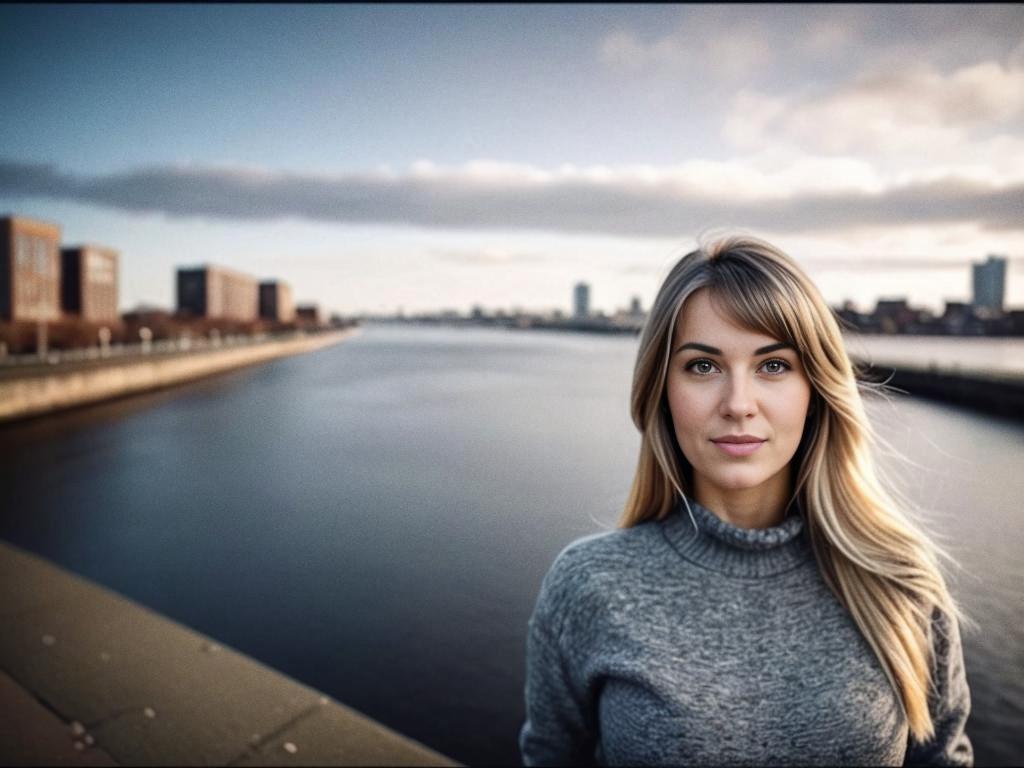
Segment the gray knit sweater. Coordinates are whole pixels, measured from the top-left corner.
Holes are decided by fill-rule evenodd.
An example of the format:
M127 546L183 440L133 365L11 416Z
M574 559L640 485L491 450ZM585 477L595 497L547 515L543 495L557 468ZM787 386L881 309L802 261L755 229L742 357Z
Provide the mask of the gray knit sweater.
M970 706L958 626L943 616L935 616L936 693L931 709L936 728L936 738L922 746L911 741L899 703L874 653L822 579L798 513L774 528L744 530L731 525L691 500L698 532L682 504L667 520L590 536L572 543L560 553L543 582L529 626L527 649L526 718L519 739L524 764L935 764L972 765L973 752L964 728Z

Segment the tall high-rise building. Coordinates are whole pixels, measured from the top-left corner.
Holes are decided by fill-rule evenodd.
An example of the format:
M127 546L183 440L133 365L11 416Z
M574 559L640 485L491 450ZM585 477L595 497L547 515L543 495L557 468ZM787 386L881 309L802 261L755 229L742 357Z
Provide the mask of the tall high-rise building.
M577 318L585 318L589 316L590 312L590 286L586 283L580 282L574 286L574 316Z
M259 307L258 284L255 278L224 268L209 265L195 268L178 268L177 273L177 306L179 311L185 311L202 318L244 321L257 320Z
M91 245L61 248L61 303L64 312L90 322L115 322L118 318L118 253L112 249Z
M972 265L973 279L973 306L979 309L983 308L995 312L1002 312L1005 296L1005 282L1007 258L990 254L985 262Z
M59 253L60 229L57 225L24 217L7 216L0 219L0 321L57 321L60 317L60 264Z

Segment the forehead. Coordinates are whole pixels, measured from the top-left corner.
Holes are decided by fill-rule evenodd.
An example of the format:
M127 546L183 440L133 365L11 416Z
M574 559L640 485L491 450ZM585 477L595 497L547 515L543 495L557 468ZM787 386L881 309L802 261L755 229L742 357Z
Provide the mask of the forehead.
M771 335L740 325L736 319L723 310L719 302L714 301L710 292L706 289L698 289L685 303L677 318L673 336L673 348L683 343L694 342L707 344L724 350L735 349L742 351L749 347L754 348L781 340Z

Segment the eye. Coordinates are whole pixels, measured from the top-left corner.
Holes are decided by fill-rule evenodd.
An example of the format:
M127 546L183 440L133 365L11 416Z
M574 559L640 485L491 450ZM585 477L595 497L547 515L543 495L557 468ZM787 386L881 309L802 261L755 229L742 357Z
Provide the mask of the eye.
M791 369L789 363L781 359L771 359L763 363L762 367L768 375L779 375Z
M687 364L685 370L704 376L711 374L716 368L713 362L707 359L697 359Z

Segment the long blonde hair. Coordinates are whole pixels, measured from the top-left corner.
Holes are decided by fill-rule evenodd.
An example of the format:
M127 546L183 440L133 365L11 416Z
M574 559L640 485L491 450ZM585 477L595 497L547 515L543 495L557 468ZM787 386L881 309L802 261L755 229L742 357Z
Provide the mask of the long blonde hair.
M665 387L673 333L681 307L696 290L707 287L715 301L741 325L795 345L812 386L812 400L804 435L792 462L797 474L792 497L804 511L809 538L824 580L849 613L872 648L900 700L913 738L922 743L935 734L928 703L931 680L934 611L961 617L937 563L946 554L914 524L878 478L871 455L878 440L866 416L859 388L873 386L857 380L835 316L803 270L781 250L755 237L734 234L702 245L676 263L660 288L641 335L632 385L631 416L642 437L637 469L620 527L630 527L650 519L664 519L692 489L692 470L678 446L668 408Z

